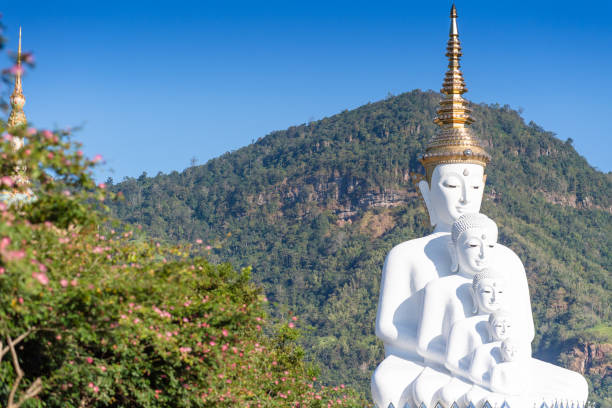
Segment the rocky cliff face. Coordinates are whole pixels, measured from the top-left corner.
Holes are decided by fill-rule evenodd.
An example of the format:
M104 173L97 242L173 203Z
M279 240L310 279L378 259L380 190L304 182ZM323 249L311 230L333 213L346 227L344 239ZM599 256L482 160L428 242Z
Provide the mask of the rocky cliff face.
M612 376L612 344L583 343L576 346L568 355L570 369L581 373L585 375Z

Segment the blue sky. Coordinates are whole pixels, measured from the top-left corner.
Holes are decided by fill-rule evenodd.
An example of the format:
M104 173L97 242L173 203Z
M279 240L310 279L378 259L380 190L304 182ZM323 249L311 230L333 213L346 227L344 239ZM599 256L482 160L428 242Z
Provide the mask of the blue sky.
M109 175L119 182L123 177L185 169L193 156L201 162L242 146L273 131L327 116L415 88L439 90L446 67L444 53L448 30L450 1L239 2L235 1L199 2L113 1L100 2L78 1L34 1L3 3L2 11L10 49L16 49L19 24L23 27L24 50L34 50L38 66L24 78L27 118L38 127L84 126L76 137L84 142L87 155L102 154L108 163L97 175L102 181ZM576 149L601 171L611 171L612 96L612 5L606 1L522 1L502 2L457 0L460 36L464 50L463 71L470 91L465 97L475 102L498 103L525 110L522 116L557 134L560 139L573 138Z

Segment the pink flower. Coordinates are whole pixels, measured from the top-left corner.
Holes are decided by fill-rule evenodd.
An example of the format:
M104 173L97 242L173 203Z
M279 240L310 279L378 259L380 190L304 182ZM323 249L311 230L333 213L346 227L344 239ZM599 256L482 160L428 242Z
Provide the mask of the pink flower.
M295 326L293 322L290 322L288 325L289 328L294 328Z
M0 267L0 275L4 274L5 273L5 269L4 267Z
M37 133L37 129L32 127L31 127L27 129L27 134L31 136L32 135L36 134Z
M47 155L47 158L51 160L51 158L52 160L54 156L53 152L49 152Z
M65 279L61 279L60 281L60 285L65 288L66 287L68 286L68 281Z
M107 368L103 365L101 367L100 365L100 369L102 372L106 372Z
M105 183L102 183L98 184L98 186L100 189L104 189L106 188L106 184Z
M9 187L12 187L14 183L12 177L8 176L4 176L0 179L0 183L5 185Z
M72 279L70 282L71 286L75 287L76 285L77 287L77 281L76 279Z
M53 137L53 133L51 131L47 130L44 130L41 132L43 137L49 140L51 140Z
M32 277L39 281L42 285L47 285L49 282L49 280L47 276L44 272L36 273L38 272L33 272L32 275Z
M222 335L225 337L227 337L229 333L227 330L228 329L223 329L222 331Z
M92 162L96 163L102 161L103 158L102 157L100 154L96 154L92 160Z
M204 248L207 250L211 250L213 248L209 245L208 245Z
M22 250L18 250L20 251L9 251L3 254L5 255L6 260L10 261L17 260L21 259L25 257L25 252Z
M93 358L91 357L87 357L86 360L88 364L92 364L93 362Z

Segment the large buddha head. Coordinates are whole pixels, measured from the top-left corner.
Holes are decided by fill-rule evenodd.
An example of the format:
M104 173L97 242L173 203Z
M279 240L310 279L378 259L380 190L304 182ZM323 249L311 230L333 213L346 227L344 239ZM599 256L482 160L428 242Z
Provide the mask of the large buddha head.
M451 268L453 272L459 272L468 276L473 276L477 273L482 271L489 265L493 250L496 244L498 235L498 230L495 222L483 214L464 214L457 219L452 225L451 232L451 241L449 245L449 250L451 257Z
M423 180L419 182L419 189L427 208L431 224L442 230L448 231L455 220L465 213L476 213L480 211L485 181L483 166L472 163L444 163L436 166L432 171L431 179L427 181Z
M492 313L501 309L505 305L506 291L506 279L504 273L497 269L490 267L474 275L472 283L472 287L473 303L474 307L473 312L479 315Z
M453 222L463 214L479 212L485 183L484 170L491 157L484 149L482 144L467 126L473 122L467 102L462 96L467 90L460 67L461 47L459 40L456 20L457 16L454 4L451 10L451 25L446 55L450 61L441 92L444 96L440 103L434 122L440 126L440 130L427 144L425 152L419 160L425 169L425 179L418 182L418 187L427 207L431 223L440 231L449 231Z

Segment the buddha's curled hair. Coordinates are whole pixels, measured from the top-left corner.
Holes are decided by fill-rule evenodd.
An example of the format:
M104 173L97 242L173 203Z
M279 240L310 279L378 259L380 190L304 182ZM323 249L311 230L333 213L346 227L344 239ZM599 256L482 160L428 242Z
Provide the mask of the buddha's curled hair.
M497 322L500 320L504 319L508 321L511 321L513 316L512 315L508 310L503 309L492 312L489 316L488 323L492 326Z
M480 272L476 273L473 278L472 285L474 292L476 292L481 281L485 279L491 279L504 282L506 278L506 276L503 272L496 268L489 267Z
M460 235L469 229L478 228L485 228L497 237L498 229L496 223L491 219L485 215L480 213L472 213L470 214L465 214L458 218L453 224L451 230L451 238L453 243L456 243Z

